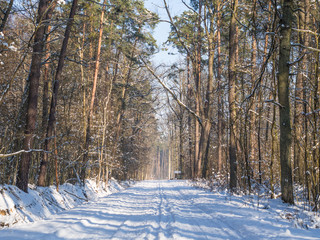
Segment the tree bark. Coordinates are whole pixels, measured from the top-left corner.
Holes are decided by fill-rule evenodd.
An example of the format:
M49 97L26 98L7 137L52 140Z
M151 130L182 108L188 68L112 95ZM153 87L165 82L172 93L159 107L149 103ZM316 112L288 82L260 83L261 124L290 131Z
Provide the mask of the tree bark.
M279 54L278 77L278 95L280 107L280 154L281 176L281 184L282 200L287 203L292 204L294 203L293 194L292 176L291 155L291 142L292 138L291 133L290 112L289 89L289 76L290 66L289 64L290 60L291 42L290 44L293 18L293 0L284 0L282 4L283 13L280 22L281 29L280 30L280 50Z
M203 117L204 121L201 133L199 155L203 163L202 173L202 177L205 178L207 177L208 166L209 164L208 154L210 143L210 133L212 125L211 116L212 118L213 109L212 105L213 99L213 91L214 71L213 73L214 67L214 50L215 52L214 45L214 18L213 13L210 8L207 9L210 11L211 17L210 24L209 28L207 32L207 36L209 49L208 58L208 80L206 94L205 98L204 113Z
M197 51L196 62L195 81L196 91L195 95L196 99L196 113L199 117L200 116L201 100L201 50L202 46L201 35L201 28L202 0L199 0L198 20L197 27ZM200 123L196 121L195 132L195 168L196 177L200 177L202 172L201 171L202 160L199 155L200 151L200 142L201 132Z
M302 149L302 144L304 136L303 130L304 126L304 118L302 113L304 112L304 89L305 81L308 80L304 77L307 75L306 70L306 66L307 62L306 60L306 56L301 60L298 65L300 70L298 71L296 79L295 94L294 117L293 123L294 137L293 141L294 153L294 175L293 175L295 182L301 182L303 179L303 157L304 157ZM299 12L299 29L303 29L308 30L309 14L309 1L307 0L305 2L305 9L304 13ZM299 32L298 35L300 44L307 46L309 45L308 42L309 37L307 33L303 33ZM302 49L299 53L301 56L306 54L306 49Z
M237 79L236 70L236 66L238 46L238 39L237 20L236 20L238 4L238 0L235 0L231 3L233 4L232 9L232 15L230 23L229 34L229 66L228 70L229 74L229 97L228 95L229 101L229 130L230 138L229 151L230 173L230 181L229 186L231 191L235 191L237 186L237 161L236 148L237 150L236 141L236 122L235 124L236 118L236 83Z
M248 163L247 170L246 168L248 181L249 188L251 188L251 168L250 163L254 164L256 161L256 155L257 143L261 139L256 137L256 130L260 131L260 128L257 129L256 112L256 107L259 103L255 102L256 98L254 96L252 99L252 103L250 115L251 122L250 123L250 145L249 149L250 153L250 160ZM251 65L252 63L251 72L251 81L253 86L255 87L255 80L257 72L257 50L256 27L256 0L253 0L253 5L252 14L253 12L252 20L253 24L252 29L253 27L252 34L252 46ZM259 157L259 168L258 166L259 172L258 178L260 185L261 183L261 176L260 167L261 163ZM259 89L259 92L261 92L261 89Z
M222 121L223 123L223 109L222 92L221 85L222 87L221 73L222 75L221 66L221 12L220 1L218 0L217 3L217 74L218 94L218 156L217 171L219 174L222 170L222 144L223 126Z
M26 119L25 134L23 142L23 149L27 151L33 148L34 136L36 126L39 88L40 74L43 52L44 46L45 26L42 22L49 19L46 19L50 1L48 0L40 0L38 6L37 25L34 40L33 51L31 63L30 72L28 78L29 86L29 90L27 104L27 114ZM20 161L19 166L17 178L17 186L25 192L28 192L29 171L32 152L23 153Z
M78 0L73 0L67 25L65 32L63 41L60 53L57 69L54 81L52 97L49 117L45 142L45 150L48 152L51 140L55 127L56 120L56 116L55 116L58 97L59 84L61 77L65 59L66 53L67 48L74 16L76 11L77 5ZM45 182L47 169L48 159L48 155L45 151L43 160L41 162L40 167L40 171L38 181L38 186L45 186Z
M96 56L96 60L95 63L93 85L91 99L87 123L85 142L85 152L83 158L82 166L81 171L81 178L84 185L86 175L86 171L88 159L88 153L91 135L91 122L93 118L93 114L95 98L97 83L98 75L99 71L100 59L101 47L103 31L104 14L105 10L106 0L104 0L103 4L104 6L102 9L100 20L99 34L98 45Z

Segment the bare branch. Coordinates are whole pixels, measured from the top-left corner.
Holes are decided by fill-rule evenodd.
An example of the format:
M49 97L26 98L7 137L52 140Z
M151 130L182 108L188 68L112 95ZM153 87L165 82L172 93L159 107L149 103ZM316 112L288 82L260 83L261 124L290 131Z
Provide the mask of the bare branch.
M297 32L309 33L315 35L316 36L320 36L320 34L316 32L310 30L304 29L299 29L293 28L291 29Z
M163 87L173 98L180 106L184 108L191 114L192 114L202 127L202 121L200 117L185 104L181 101L178 98L171 89L167 86L165 84L155 72L150 68L142 57L140 57L141 61L145 64L144 65L149 71L158 81Z
M297 43L292 43L291 46L296 46L310 50L316 52L320 52L320 49L314 48L312 47L308 47L304 45Z
M302 60L306 53L303 53L299 58L292 62L287 63L291 66L294 65Z
M17 155L24 153L37 152L43 152L52 153L48 151L44 151L43 149L31 149L29 150L21 150L13 153L5 154L0 154L0 158L5 158Z

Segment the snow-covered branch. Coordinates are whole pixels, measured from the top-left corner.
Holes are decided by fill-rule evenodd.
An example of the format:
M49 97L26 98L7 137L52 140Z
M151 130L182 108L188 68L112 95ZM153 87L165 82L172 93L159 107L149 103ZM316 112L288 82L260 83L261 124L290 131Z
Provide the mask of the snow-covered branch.
M24 153L37 152L46 152L42 149L32 149L28 150L22 150L15 152L7 154L0 154L0 158L5 158L17 155ZM46 153L50 153L52 152L48 152Z

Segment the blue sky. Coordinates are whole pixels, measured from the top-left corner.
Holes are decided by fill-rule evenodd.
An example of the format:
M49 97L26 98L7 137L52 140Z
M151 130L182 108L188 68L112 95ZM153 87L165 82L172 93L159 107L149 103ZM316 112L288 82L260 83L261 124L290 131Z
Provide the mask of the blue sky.
M169 23L164 22L160 22L154 31L153 35L157 41L158 46L162 47L162 45L167 39L168 35L170 31L170 27ZM164 8L163 0L145 0L145 7L152 11L157 13L160 17L160 19L164 20L168 20L167 14ZM177 52L170 48L169 51L162 51L157 54L153 57L153 61L157 64L166 63L164 64L169 64L173 63L179 59L178 54L174 55L169 55L168 52ZM179 14L188 9L184 5L180 0L166 0L172 17ZM186 1L188 4L188 0Z

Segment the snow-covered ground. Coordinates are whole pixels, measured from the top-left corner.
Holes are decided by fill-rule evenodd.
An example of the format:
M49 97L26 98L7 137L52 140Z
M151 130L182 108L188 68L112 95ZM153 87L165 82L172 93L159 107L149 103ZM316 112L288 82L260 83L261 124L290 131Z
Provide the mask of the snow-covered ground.
M0 185L0 227L10 227L15 224L32 222L50 217L53 214L69 209L73 208L85 202L95 201L100 197L106 196L124 189L124 188L129 186L129 182L118 183L115 179L111 179L106 187L103 183L98 184L93 180L87 180L84 189L78 185L74 185L67 183L61 185L59 191L57 191L55 186L47 187L37 187L29 184L29 193L27 194L15 186L9 185Z
M143 181L123 191L99 198L95 201L86 203L67 211L61 212L47 219L27 224L18 224L0 231L0 239L96 239L231 239L320 239L320 229L305 229L296 225L285 217L281 217L271 203L270 208L258 208L245 203L241 197L231 197L226 193L214 193L190 186L186 181ZM286 206L279 203L282 207L281 212Z

